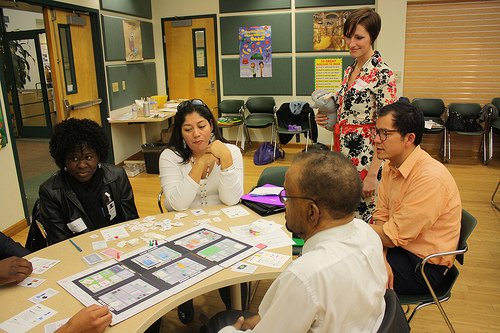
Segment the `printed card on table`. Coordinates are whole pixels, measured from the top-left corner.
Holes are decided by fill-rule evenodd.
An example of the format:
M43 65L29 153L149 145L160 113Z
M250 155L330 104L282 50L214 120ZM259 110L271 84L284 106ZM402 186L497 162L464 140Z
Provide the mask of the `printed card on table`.
M280 268L292 257L288 255L284 255L266 251L260 251L254 255L247 261L250 263L266 266L274 268Z
M117 227L105 229L100 231L105 241L110 241L130 237L124 226L119 226Z
M42 322L57 314L57 311L51 309L41 304L36 304L15 316L7 320L0 324L0 329L10 332L23 333L34 328L36 326Z
M58 291L54 289L50 288L47 289L29 298L28 300L36 304L38 304L44 301L49 298L53 297L54 295L58 294Z
M17 285L30 288L35 288L42 284L44 281L45 283L45 279L42 279L30 277L26 277L24 280L17 284Z
M32 258L28 260L32 263L33 269L32 275L33 274L42 274L55 265L61 261L59 260L54 260L36 257Z
M228 207L220 209L230 218L236 218L244 216L250 215L250 214L247 210L240 206L231 206L233 207Z
M123 252L113 248L109 248L107 249L101 252L101 253L110 258L114 258L119 259L119 256L123 254Z

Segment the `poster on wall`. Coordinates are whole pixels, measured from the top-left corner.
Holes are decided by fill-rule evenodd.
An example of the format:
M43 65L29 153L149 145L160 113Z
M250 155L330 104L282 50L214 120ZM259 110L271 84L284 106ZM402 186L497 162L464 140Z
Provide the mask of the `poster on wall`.
M315 60L315 90L319 89L323 89L332 92L336 92L340 87L342 80L342 58L319 58Z
M126 61L138 61L143 60L142 49L142 41L141 32L140 21L136 20L123 20L123 26L125 46Z
M3 118L3 116L1 110L0 111L0 149L6 146L7 142L7 137L6 133L5 124Z
M313 49L316 51L348 51L349 49L344 39L343 32L343 28L346 18L353 11L331 11L327 12L318 12L313 15Z
M245 78L255 78L272 77L272 54L271 31L271 26L253 26L249 27L239 27L239 41L240 63L240 77Z

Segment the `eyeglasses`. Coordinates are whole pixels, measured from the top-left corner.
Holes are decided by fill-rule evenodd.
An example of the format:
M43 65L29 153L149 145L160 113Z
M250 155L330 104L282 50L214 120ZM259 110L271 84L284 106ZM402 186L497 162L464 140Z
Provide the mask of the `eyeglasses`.
M396 129L379 129L375 127L372 127L371 129L371 133L372 139L375 139L376 136L379 135L381 141L385 141L387 139L388 135L388 133L394 133L399 131Z
M315 200L311 198L307 197L289 196L287 196L285 190L282 190L279 194L278 196L281 202L284 204L290 199L304 199L313 201L317 206L319 206Z
M177 105L177 110L179 112L183 109L191 105L205 106L207 109L208 107L202 100L198 99L194 99L190 100L183 101Z

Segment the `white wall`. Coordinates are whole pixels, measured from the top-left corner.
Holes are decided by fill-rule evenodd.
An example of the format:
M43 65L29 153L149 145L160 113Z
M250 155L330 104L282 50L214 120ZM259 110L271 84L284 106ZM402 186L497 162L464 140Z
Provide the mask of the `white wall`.
M3 230L24 219L24 214L20 189L17 176L9 129L7 125L6 110L3 95L0 91L0 96L3 120L6 127L8 142L5 147L0 149L0 182L1 186L0 195L0 209L1 213L0 224L0 230Z
M398 96L403 96L404 66L405 44L406 20L406 14L407 0L378 0L376 3L376 10L381 17L382 23L382 28L376 43L376 47L381 53L384 60L393 71L400 74L400 78L397 84L397 90Z

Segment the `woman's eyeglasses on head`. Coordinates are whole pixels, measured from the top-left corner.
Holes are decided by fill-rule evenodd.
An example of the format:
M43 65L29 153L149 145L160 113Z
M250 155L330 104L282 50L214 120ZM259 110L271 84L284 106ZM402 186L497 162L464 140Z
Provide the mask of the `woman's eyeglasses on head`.
M208 107L202 100L198 99L194 99L190 100L183 101L177 105L177 111L180 111L186 107L193 105L204 106L208 108Z

